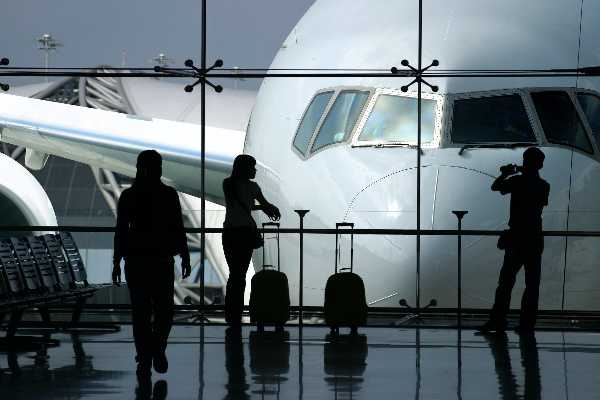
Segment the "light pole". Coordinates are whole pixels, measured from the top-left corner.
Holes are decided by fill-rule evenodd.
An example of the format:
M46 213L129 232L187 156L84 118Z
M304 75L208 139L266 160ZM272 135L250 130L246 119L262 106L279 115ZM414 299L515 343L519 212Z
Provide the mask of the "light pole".
M48 33L44 33L36 40L39 44L38 50L43 51L44 55L44 68L46 73L48 72L49 56L49 52L57 50L58 47L63 47L62 43L56 41L52 35ZM45 78L45 82L48 82L48 77L46 74Z

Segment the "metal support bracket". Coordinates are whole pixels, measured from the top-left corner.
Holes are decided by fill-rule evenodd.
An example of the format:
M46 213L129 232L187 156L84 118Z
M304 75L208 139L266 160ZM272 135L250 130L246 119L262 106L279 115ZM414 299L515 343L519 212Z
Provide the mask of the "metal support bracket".
M222 59L217 59L212 66L204 70L196 67L192 59L187 59L184 64L187 67L192 69L190 70L173 69L160 66L154 66L154 72L160 72L195 78L197 81L190 85L186 85L184 89L187 92L192 92L195 86L203 82L213 88L218 93L222 92L223 86L214 84L207 79L208 73L216 68L220 68L224 65Z
M402 60L401 65L410 69L410 70L407 76L415 78L407 85L401 86L401 92L407 92L410 86L416 83L420 82L424 84L430 88L433 92L437 92L440 88L438 86L429 84L428 82L423 79L423 73L430 69L431 67L435 67L439 66L439 61L435 58L430 65L421 69L420 70L411 66L407 60ZM396 75L400 73L400 70L396 67L391 67L391 73Z
M10 61L9 60L9 59L4 57L0 59L0 66L8 66ZM3 91L8 91L10 87L8 84L2 83L0 81L0 89Z

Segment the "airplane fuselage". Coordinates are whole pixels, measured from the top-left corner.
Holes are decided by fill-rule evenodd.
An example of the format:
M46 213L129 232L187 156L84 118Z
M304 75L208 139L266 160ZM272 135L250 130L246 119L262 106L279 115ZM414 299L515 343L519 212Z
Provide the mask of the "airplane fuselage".
M600 173L599 150L578 96L586 91L597 97L596 81L567 78L444 78L431 82L441 87L438 95L425 88L423 96L435 110L423 120L430 124L430 138L422 144L420 193L420 229L456 229L457 221L451 210L467 210L463 229L503 230L508 224L509 198L489 189L502 164L522 164L522 151L530 145L539 146L547 157L540 175L551 184L550 201L543 214L544 230L596 230L600 225L600 193L595 184ZM378 98L384 95L411 98L416 96L414 85L407 94L398 90L409 80L391 76L387 78L326 78L264 79L248 128L244 151L260 160L257 178L267 198L282 209L282 226L298 227L298 218L293 209L310 209L304 225L309 228L333 228L338 221L354 222L357 228L417 228L417 155L415 139L402 142L364 140L376 114ZM360 17L327 25L334 14L334 2L318 1L294 28L270 68L387 68L400 65L402 58L416 63L416 37L412 36L416 5L396 4L382 8L366 0L348 5L347 14ZM527 14L482 30L480 40L495 46L486 50L478 40L472 47L465 43L468 31L464 25L448 27L474 11L467 4L453 5L431 2L436 11L425 27L425 66L435 57L445 68L464 68L486 66L528 68L571 65L577 54L577 32L570 32L550 54L541 45L556 33L553 23L537 32L530 31ZM540 303L542 309L597 309L600 303L596 288L600 275L596 268L597 239L549 237L545 241ZM355 268L365 281L368 302L383 306L396 306L402 297L414 306L416 286L416 237L362 235L355 240ZM421 236L420 277L421 305L435 297L440 307L456 307L457 269L456 236ZM496 236L463 238L463 307L490 307L504 253L496 248ZM522 115L506 125L506 135L528 135L526 140L486 141L486 127L479 126L480 137L465 141L458 137L459 107L473 106L467 101L480 98L514 102ZM334 271L334 236L308 235L304 248L305 304L321 305L326 279ZM365 100L346 135L318 148L320 131L335 108L334 100L346 91L365 92ZM569 103L561 112L574 114L587 138L583 148L578 143L561 143L547 124L550 117L547 104L555 104L554 97ZM308 147L297 148L299 129L318 93L334 92L308 139ZM293 298L298 294L298 235L282 236L282 266L291 281ZM523 36L519 43L506 41L506 24L521 29ZM509 12L509 4L489 4L496 12L488 21L503 21L498 15ZM561 29L568 27L571 9L566 14L553 16ZM261 266L260 252L256 252L255 265ZM473 117L482 109L475 103ZM509 108L495 103L485 107ZM544 8L543 1L531 6ZM439 25L448 29L443 36Z

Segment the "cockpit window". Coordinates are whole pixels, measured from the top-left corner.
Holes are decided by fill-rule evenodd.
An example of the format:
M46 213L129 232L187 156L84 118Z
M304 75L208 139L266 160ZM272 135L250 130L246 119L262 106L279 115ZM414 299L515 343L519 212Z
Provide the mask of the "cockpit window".
M369 91L345 90L339 94L324 121L321 127L312 147L312 152L331 144L345 141L353 130L361 111L369 95Z
M452 121L452 139L453 143L470 144L501 143L535 143L536 139L521 97L518 93L488 97L458 99L454 101Z
M578 96L579 102L581 106L591 128L593 134L596 139L597 144L600 144L600 98L596 95L588 93L579 93Z
M549 142L571 146L589 153L593 153L592 147L585 131L584 127L568 94L563 91L547 91L543 92L535 92L531 94L536 109L544 131Z
M318 93L314 98L306 111L298 128L293 144L296 149L303 154L305 154L308 148L309 143L313 133L316 128L329 101L334 92L332 91Z
M359 141L390 143L409 144L416 143L418 139L417 118L417 99L415 98L384 94L379 95L373 108L358 138ZM423 144L433 140L435 125L435 110L436 104L435 100L427 99L422 99L421 114L421 140Z

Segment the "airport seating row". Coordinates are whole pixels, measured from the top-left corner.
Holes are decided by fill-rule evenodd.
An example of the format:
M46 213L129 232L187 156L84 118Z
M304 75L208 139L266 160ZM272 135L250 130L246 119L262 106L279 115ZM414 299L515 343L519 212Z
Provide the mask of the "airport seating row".
M70 323L75 324L79 321L84 303L99 288L88 284L86 272L82 258L72 235L68 231L57 234L49 234L38 236L12 237L0 240L0 322L5 316L9 316L6 336L0 340L9 343L13 339L22 316L25 310L35 308L39 310L43 322L50 323L50 315L47 307L56 304L68 304L74 306Z

